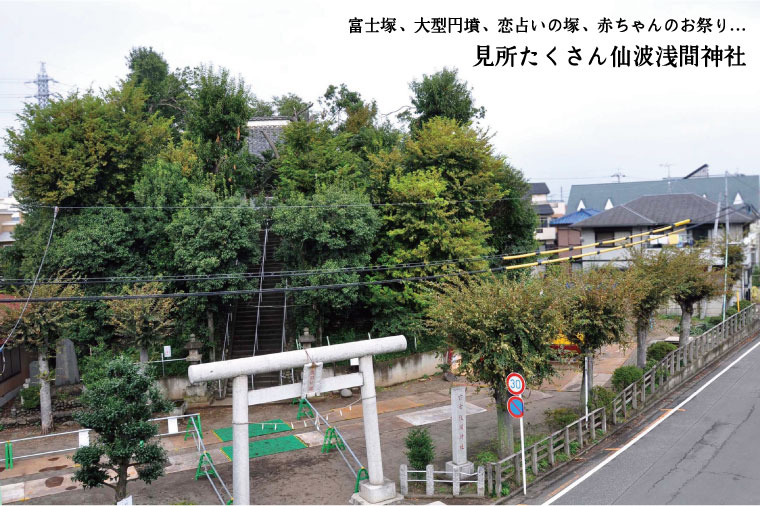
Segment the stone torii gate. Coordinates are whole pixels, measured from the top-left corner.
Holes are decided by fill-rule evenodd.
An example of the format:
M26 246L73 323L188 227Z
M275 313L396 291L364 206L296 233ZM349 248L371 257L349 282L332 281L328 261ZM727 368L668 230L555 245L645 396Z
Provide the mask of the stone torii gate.
M356 502L379 503L397 498L395 482L384 478L383 474L372 355L406 350L407 345L406 338L402 335L314 348L194 365L188 367L188 375L191 383L233 379L232 391L233 459L233 498L236 505L250 505L248 437L248 406L341 389L361 386L364 431L366 444L368 480L361 483L358 497L351 498ZM321 379L319 373L311 375L305 385L301 383L248 391L248 376L306 366L305 373L321 369L322 363L345 360L359 357L359 373L348 374Z

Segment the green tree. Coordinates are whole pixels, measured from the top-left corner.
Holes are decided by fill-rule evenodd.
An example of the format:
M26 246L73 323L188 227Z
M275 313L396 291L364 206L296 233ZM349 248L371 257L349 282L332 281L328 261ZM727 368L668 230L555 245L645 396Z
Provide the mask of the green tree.
M415 109L415 115L411 123L412 129L419 128L427 121L438 116L452 119L462 125L484 117L486 110L482 107L476 107L472 94L472 90L468 88L468 84L458 78L457 69L444 69L429 76L424 74L420 81L414 80L408 85L413 94L411 101Z
M157 426L149 421L156 413L167 412L172 405L162 397L152 378L146 375L138 365L132 363L125 357L120 357L106 364L98 378L87 384L80 398L85 409L75 414L75 419L85 428L92 429L98 436L87 446L79 448L72 457L73 461L80 466L75 473L73 479L82 483L85 489L106 486L114 489L116 503L127 496L128 468L134 465L139 479L149 483L164 475L164 468L168 462L166 451L155 438L159 432ZM116 482L112 484L109 472L114 472Z
M133 84L125 83L121 90L111 89L99 96L89 92L81 96L73 94L62 100L53 100L46 106L26 105L24 111L18 115L20 127L7 129L5 139L8 149L4 155L14 170L12 177L14 192L21 205L40 204L64 206L84 206L123 203L129 200L133 184L143 164L156 156L166 145L170 137L169 120L150 115L144 109L145 93Z
M282 239L277 255L283 259L287 270L305 270L340 271L290 278L290 285L295 286L347 283L354 283L362 280L359 272L339 272L344 268L369 264L374 240L380 225L380 220L375 209L369 206L369 198L360 191L336 185L321 188L311 197L298 196L288 201L286 205L303 207L276 207L274 211L272 231ZM325 325L331 321L342 320L347 309L358 302L360 288L355 286L334 290L306 291L295 295L295 305L309 305L314 320L310 323L317 327L317 337L322 341Z
M644 369L646 362L647 337L651 318L655 313L671 296L671 287L669 281L669 269L668 254L662 249L656 254L643 249L629 251L631 262L631 266L628 272L627 289L632 301L631 311L634 318L637 337L637 366Z
M114 334L123 339L130 345L138 346L141 362L148 362L150 348L162 339L171 335L174 325L172 314L175 309L175 301L170 298L145 298L141 299L123 299L111 300L107 302L111 315L110 322L114 329ZM146 283L124 288L121 292L125 295L147 295L163 292L159 283Z
M259 235L261 219L252 207L235 197L223 199L207 188L198 187L184 201L184 207L175 214L166 229L171 241L173 264L171 274L181 275L240 274L251 272L261 257ZM215 322L229 297L212 297L190 297L181 307L188 319L206 323L208 327L209 345L215 347ZM231 290L249 290L258 288L256 281L242 275L214 279L176 282L177 290L209 292Z
M582 386L580 392L582 408L584 405L585 383L592 387L594 374L594 356L604 346L612 344L623 344L627 342L625 330L626 318L628 314L628 300L626 287L622 274L611 268L603 268L566 274L561 271L550 277L554 292L563 299L564 324L563 333L570 342L578 346L582 357L587 357L588 368L584 370L582 360Z
M668 262L672 296L681 309L681 318L679 346L686 346L689 340L692 316L694 309L694 304L703 299L712 297L720 294L722 290L722 283L721 274L717 272L710 272L711 261L702 256L702 250L697 248L681 248L677 249L669 249L665 254L669 255Z
M150 114L157 113L164 118L171 118L174 127L175 137L179 137L180 130L184 130L185 124L184 120L190 106L189 85L180 72L170 72L168 64L161 53L156 52L152 47L133 47L126 59L129 70L126 80L144 89L146 96L145 109Z
M257 160L246 150L247 123L254 113L253 106L255 99L242 78L235 79L226 68L216 70L210 66L201 66L189 72L191 106L186 117L187 129L186 136L194 141L201 169L210 175L218 192L223 193L227 191L237 192L252 189L256 178L255 171Z
M22 315L23 304L2 306L4 313L0 322L3 333L7 335L16 323L21 318L8 346L23 346L29 353L36 354L39 366L41 432L46 435L53 429L53 421L50 382L54 380L54 372L49 371L48 358L55 352L57 344L60 340L69 336L79 316L77 303L59 301L47 303L30 303ZM68 277L65 272L55 280L58 284L42 284L35 287L33 295L37 297L69 297L82 295L77 285L61 283L61 279ZM20 289L16 291L16 297L23 300L29 295L28 289Z
M428 324L432 332L440 336L449 345L459 352L462 358L462 368L470 379L490 385L497 407L499 450L500 457L504 457L514 452L514 442L512 418L506 411L508 394L504 381L510 372L522 373L528 385L538 385L553 373L551 343L563 327L562 305L541 279L531 278L514 280L501 276L485 276L481 278L458 279L443 285L433 299L428 309Z
M294 121L304 120L308 117L308 112L312 104L306 102L298 96L292 93L289 93L284 95L273 97L273 103L277 110L278 115L290 117Z

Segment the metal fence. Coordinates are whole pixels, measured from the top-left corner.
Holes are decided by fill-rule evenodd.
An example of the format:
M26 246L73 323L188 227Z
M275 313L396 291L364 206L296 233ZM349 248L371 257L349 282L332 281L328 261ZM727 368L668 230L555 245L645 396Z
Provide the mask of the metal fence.
M12 469L14 461L42 456L75 451L79 448L90 444L90 429L76 430L4 441L4 457L0 460L7 469ZM161 425L166 421L166 431L162 432L160 427L158 437L162 437L174 435L187 434L193 431L191 420L200 419L200 414L190 414L186 415L172 416L152 419L148 421ZM22 450L26 442L44 440L50 441L47 447L53 446L55 449L17 455L19 442ZM180 430L179 420L188 419L188 428ZM55 448L60 444L61 448Z
M685 346L677 348L644 373L642 378L624 388L614 399L611 405L599 408L525 449L527 470L531 472L532 480L553 470L605 436L609 433L608 418L613 425L623 423L634 414L640 412L691 378L704 367L718 359L744 341L747 331L753 329L759 319L759 305L753 305L744 309L693 339ZM486 464L487 490L499 498L502 494L504 484L512 491L522 486L521 453L517 452L498 461Z
M400 467L400 484L401 494L405 496L410 496L409 491L409 482L426 482L426 496L431 496L435 495L435 483L447 483L452 485L452 496L461 496L461 485L472 483L476 484L477 496L483 497L485 493L485 470L483 466L479 466L475 472L471 473L466 473L455 468L451 471L435 471L432 464L427 465L425 471L408 469L407 465L403 464ZM435 475L444 475L445 479L436 479ZM425 474L425 479L416 479L415 477Z

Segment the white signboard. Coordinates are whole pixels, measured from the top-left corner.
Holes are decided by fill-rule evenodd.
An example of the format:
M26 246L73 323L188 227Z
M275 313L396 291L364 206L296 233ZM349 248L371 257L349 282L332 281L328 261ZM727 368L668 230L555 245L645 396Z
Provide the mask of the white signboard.
M132 506L133 504L133 496L131 495L117 502L117 506Z
M164 358L171 358L171 346L167 345L166 345L162 348L164 348L164 353L163 351Z

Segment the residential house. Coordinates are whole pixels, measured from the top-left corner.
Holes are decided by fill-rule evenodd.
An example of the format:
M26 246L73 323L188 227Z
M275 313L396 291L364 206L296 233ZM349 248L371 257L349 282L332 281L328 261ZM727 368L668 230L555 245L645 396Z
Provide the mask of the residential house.
M574 213L550 220L550 225L556 229L557 238L556 240L557 248L561 249L568 247L580 246L582 244L581 239L581 230L572 227L580 221L600 213L601 211L589 208L583 209ZM579 252L567 251L558 254L559 257L568 257Z
M7 345L3 350L0 360L0 393L0 407L12 400L17 394L30 374L30 368L29 364L33 360L22 346L12 347ZM0 294L0 299L13 299L13 297L4 294ZM6 338L5 336L0 339L0 345L4 342ZM20 307L21 303L16 304Z
M541 243L542 247L546 249L554 248L556 241L556 232L554 228L550 226L550 220L555 216L561 216L565 211L564 202L562 212L555 207L553 207L553 203L548 199L549 189L546 183L541 183L531 183L531 198L532 206L539 218L539 223L535 235L536 240Z
M0 247L12 245L14 241L13 234L15 228L21 221L21 215L18 207L18 203L14 197L10 196L4 198L0 198Z
M716 202L691 193L643 196L576 222L572 227L580 232L582 245L626 237L633 234L640 234L687 219L692 221L678 234L649 241L640 247L648 249L661 248L665 245L684 246L691 246L702 240L724 239L725 214L729 224L729 241L748 245L747 237L751 224L757 221L756 217L734 209L722 212L719 221L719 234L715 238L714 230L717 208ZM582 268L587 269L598 265L611 264L620 267L628 266L628 249L615 250L581 258ZM743 293L750 282L753 252L746 248L746 262L742 278L738 284L737 290ZM717 267L723 265L723 257L712 257L714 263ZM600 245L595 250L601 251L612 246ZM626 244L625 240L615 245ZM595 251L590 248L584 252Z

